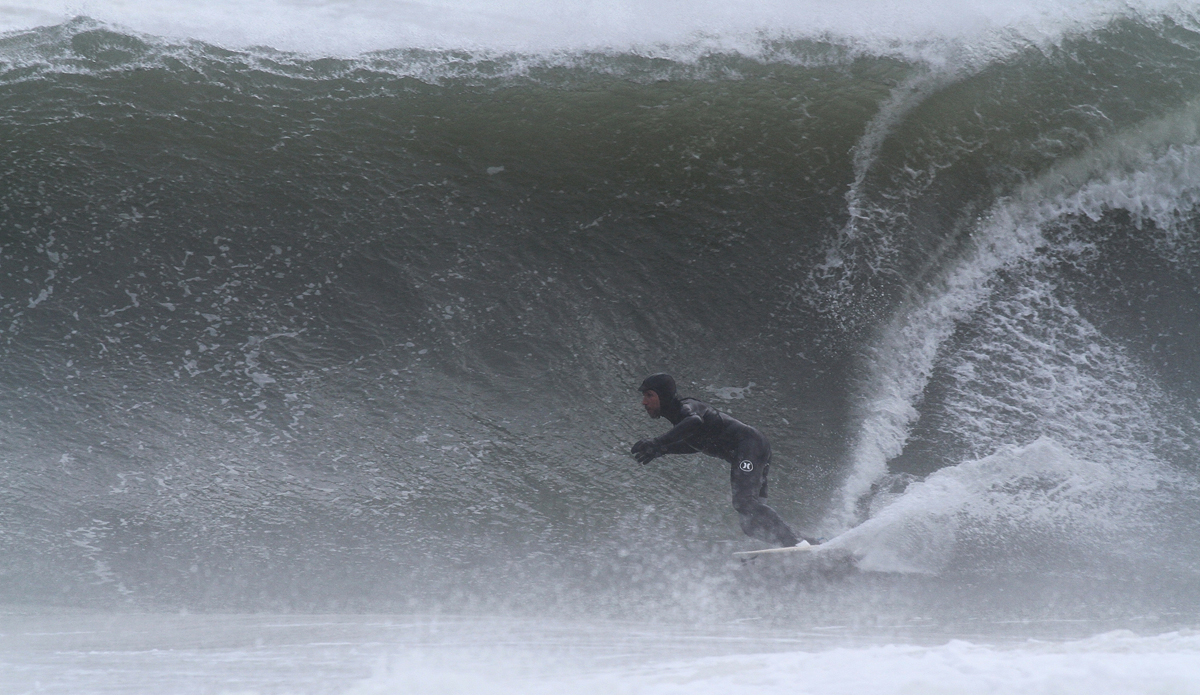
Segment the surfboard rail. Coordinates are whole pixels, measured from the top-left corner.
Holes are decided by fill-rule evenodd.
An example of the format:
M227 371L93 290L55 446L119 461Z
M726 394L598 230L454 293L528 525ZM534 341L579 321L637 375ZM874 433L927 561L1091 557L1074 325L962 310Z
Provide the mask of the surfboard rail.
M752 559L756 557L773 554L802 552L815 550L819 546L810 544L803 540L799 545L790 547L772 548L759 550L734 552L732 556L742 559Z

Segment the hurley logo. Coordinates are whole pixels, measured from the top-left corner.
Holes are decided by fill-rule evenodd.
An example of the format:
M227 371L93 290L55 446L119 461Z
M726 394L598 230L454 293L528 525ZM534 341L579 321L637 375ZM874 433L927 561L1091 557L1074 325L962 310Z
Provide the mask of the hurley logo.
M746 472L752 472L754 468L754 463L750 460L742 460L739 465L741 471Z

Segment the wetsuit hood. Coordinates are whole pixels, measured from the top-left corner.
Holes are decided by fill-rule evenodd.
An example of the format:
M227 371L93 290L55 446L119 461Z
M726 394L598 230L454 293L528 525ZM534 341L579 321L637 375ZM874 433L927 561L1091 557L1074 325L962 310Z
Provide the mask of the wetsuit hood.
M658 373L645 378L639 388L640 393L649 390L655 391L659 398L661 408L666 411L674 408L679 400L675 380L667 373Z

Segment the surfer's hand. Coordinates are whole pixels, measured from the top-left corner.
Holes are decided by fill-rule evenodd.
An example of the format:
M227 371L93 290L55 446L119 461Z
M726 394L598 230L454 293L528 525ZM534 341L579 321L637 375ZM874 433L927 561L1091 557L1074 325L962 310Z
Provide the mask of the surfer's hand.
M659 451L655 448L651 448L649 449L645 449L635 455L636 460L644 466L660 455Z
M645 465L663 453L658 445L650 438L640 440L632 446L631 452L640 464Z

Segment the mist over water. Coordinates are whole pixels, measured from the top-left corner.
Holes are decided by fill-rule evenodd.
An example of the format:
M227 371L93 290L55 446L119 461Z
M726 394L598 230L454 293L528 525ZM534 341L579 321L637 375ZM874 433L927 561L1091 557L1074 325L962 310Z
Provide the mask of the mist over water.
M928 624L1000 632L1012 621L1078 621L1111 627L1194 625L1198 568L1196 483L1200 406L1197 203L1200 199L1200 32L1189 9L1167 4L944 4L916 13L909 6L715 5L253 3L237 14L219 3L196 8L166 3L89 5L79 18L30 4L6 6L0 60L0 578L4 603L128 610L474 612L656 619L694 624L754 618L779 627L845 624L890 630ZM638 467L627 454L630 443L662 428L641 415L634 387L647 372L672 371L683 389L766 432L774 446L770 504L798 529L834 540L818 557L773 566L738 566L729 551L758 547L738 530L722 462L681 456Z

